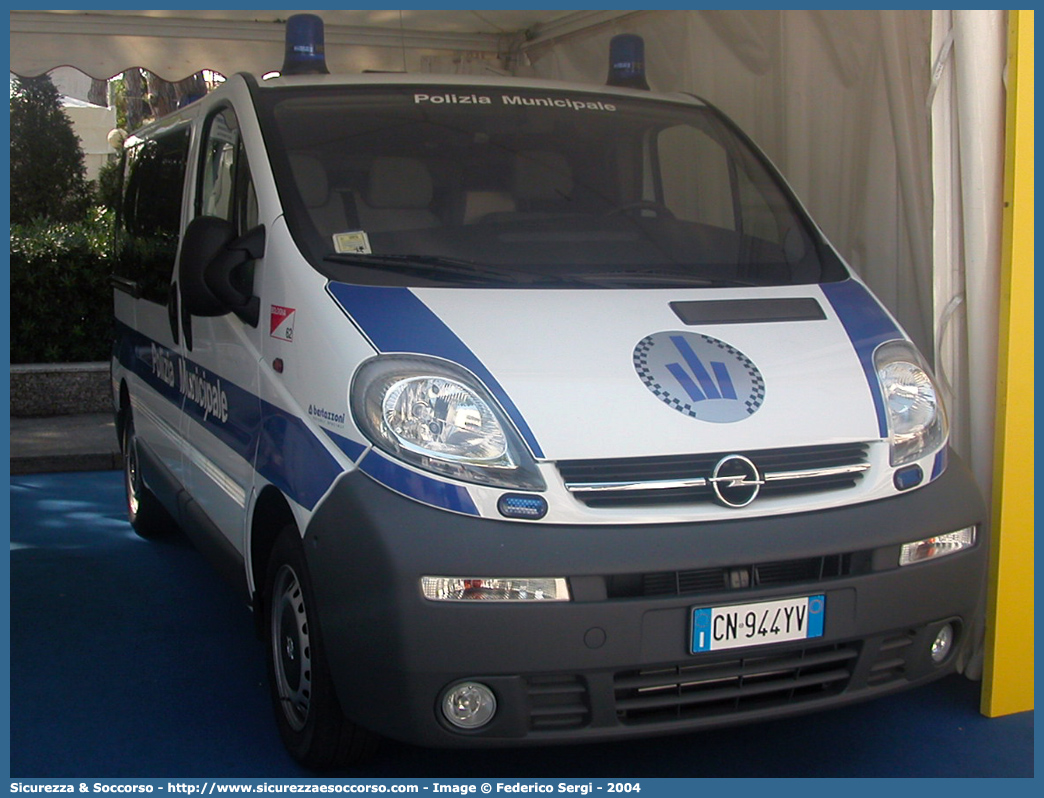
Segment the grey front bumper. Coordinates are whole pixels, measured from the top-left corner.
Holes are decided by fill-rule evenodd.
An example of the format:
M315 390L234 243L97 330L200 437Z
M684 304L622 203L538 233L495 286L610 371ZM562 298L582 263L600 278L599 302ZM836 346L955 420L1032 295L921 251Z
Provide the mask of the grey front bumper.
M644 526L553 526L468 517L429 508L389 491L358 472L344 476L318 510L305 534L305 549L315 588L318 615L341 705L354 722L386 736L429 746L496 745L607 739L684 731L787 715L853 702L920 684L959 670L980 635L987 558L985 509L969 472L953 455L947 471L934 483L891 499L823 511L752 520ZM824 635L814 640L692 655L689 637L692 608L821 594L827 597ZM805 563L818 559L848 563L814 579L798 568L789 581L693 594L640 595L613 588L640 575L741 568L762 563ZM568 577L573 601L548 603L434 602L422 598L419 582L423 575L474 577ZM439 716L436 705L444 688L464 678L485 682L497 695L498 716L475 733L453 730ZM971 526L978 526L978 545L967 551L905 568L897 567L901 544ZM941 664L932 663L928 650L938 628L949 621L959 630L956 651Z

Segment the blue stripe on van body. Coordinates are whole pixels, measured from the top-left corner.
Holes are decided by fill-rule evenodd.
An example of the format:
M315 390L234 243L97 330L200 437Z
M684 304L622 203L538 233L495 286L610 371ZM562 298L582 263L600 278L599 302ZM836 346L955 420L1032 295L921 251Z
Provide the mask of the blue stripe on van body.
M249 463L255 463L255 470L301 506L312 510L343 470L334 457L300 419L233 383L210 373L198 364L117 321L117 344L115 352L120 363L144 381L161 396L185 411L230 449ZM188 375L214 386L227 400L227 414L208 412L207 407L186 397L184 379Z
M479 516L478 511L467 490L461 487L437 480L406 468L384 457L372 448L359 464L362 471L378 482L395 491L430 505L470 515Z
M226 446L253 466L258 473L299 505L312 510L343 471L335 457L299 417L224 379L211 374L196 363L117 321L116 357L124 367L138 376L166 400L182 409L202 424ZM371 456L365 472L398 492L436 507L474 515L479 515L467 491L463 488L424 476ZM227 399L227 419L213 416L197 403L186 399L181 387L184 374L193 374L198 379L220 387ZM366 445L324 429L326 436L353 461L358 461L367 449Z
M164 345L153 340L124 324L117 322L117 357L122 365L141 379L161 396L204 426L224 444L246 460L253 462L261 420L260 399L252 393L210 372L198 364ZM218 407L216 401L210 406L197 400L205 391L204 386L213 386L215 395L223 394L226 401L224 408Z
M262 402L262 413L255 470L284 493L309 510L313 509L335 480L344 470L322 443L300 418L268 402Z
M401 287L365 286L331 282L328 287L332 296L381 353L413 353L434 356L459 364L472 372L485 386L499 403L529 447L535 457L542 458L543 452L520 412L501 385L478 358L434 312L430 309L409 289Z
M368 447L324 428L323 432L346 454L354 461L358 461L365 453L365 458L358 464L361 470L376 481L399 493L435 507L477 516L478 512L467 490L462 487L441 481L410 470L384 457L372 448L367 452Z
M873 353L880 344L887 341L905 338L885 311L864 286L855 280L849 279L839 282L825 283L820 286L839 318L855 349L866 376L877 415L881 438L888 438L888 426L886 412L873 359Z
M344 453L354 462L358 460L367 449L367 445L355 441L335 433L328 429L322 428L325 435Z
M172 350L139 333L117 319L115 323L115 336L114 356L125 368L133 373L168 401L180 407L183 398L176 384L180 356ZM169 365L157 360L157 355L166 355L170 361Z
M932 472L929 479L930 482L938 478L946 470L948 463L948 446L944 445L937 453L934 460Z

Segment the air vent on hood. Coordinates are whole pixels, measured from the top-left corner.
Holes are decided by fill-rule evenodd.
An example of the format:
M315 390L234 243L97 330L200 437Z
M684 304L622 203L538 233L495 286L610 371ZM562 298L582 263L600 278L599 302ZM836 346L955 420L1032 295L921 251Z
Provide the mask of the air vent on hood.
M783 298L726 300L680 301L669 303L672 310L687 325L731 324L750 323L807 321L823 320L827 317L816 299L809 298Z

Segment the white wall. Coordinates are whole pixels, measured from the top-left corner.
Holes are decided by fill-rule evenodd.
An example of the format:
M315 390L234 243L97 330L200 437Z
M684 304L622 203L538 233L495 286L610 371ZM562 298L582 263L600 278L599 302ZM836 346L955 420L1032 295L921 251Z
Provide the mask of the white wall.
M80 140L83 151L88 180L96 180L100 169L114 152L107 142L107 135L116 125L116 114L114 108L104 108L84 103L82 104L66 104L63 109L72 122L74 131Z

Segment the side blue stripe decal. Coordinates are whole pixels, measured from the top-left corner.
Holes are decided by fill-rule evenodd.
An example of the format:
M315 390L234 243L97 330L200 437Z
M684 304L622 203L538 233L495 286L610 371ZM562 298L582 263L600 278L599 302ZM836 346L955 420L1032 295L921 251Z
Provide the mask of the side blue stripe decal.
M358 460L366 450L365 445L335 433L329 430L324 428L323 431L326 436L330 438L332 442L354 462Z
M474 353L409 289L400 287L362 286L330 282L329 291L342 308L370 339L380 352L393 352L427 354L460 364L478 377L501 405L535 456L542 459L543 452L521 414L504 389Z
M121 322L115 321L116 344L114 350L115 357L124 367L135 374L163 397L180 408L182 404L183 397L177 386L178 364L179 355L134 330Z
M180 407L244 460L255 465L256 471L300 505L312 509L343 470L334 457L300 419L235 384L210 373L201 366L121 323L117 323L117 358L123 366L137 375L167 400Z
M472 515L479 514L469 494L466 489L413 472L386 459L371 449L359 466L362 471L377 481L398 492L430 505ZM324 428L324 433L346 454L355 462L366 453L367 447Z
M123 366L134 373L167 400L184 409L234 452L248 462L255 463L255 470L298 504L312 510L343 470L332 454L300 418L207 371L197 364L117 321L117 358ZM412 472L372 453L364 461L363 471L394 490L434 506L472 515L479 514L466 489ZM366 452L366 445L324 429L324 434L354 462ZM212 386L210 403L195 401L192 397L204 395L203 385Z
M267 402L262 402L262 418L256 468L257 472L282 491L303 506L312 509L343 470L333 456L299 418Z
M431 478L410 470L390 461L371 449L360 463L360 468L377 481L393 490L431 505L475 516L479 514L468 492L463 488Z
M881 438L886 438L888 434L887 418L873 361L873 354L878 345L886 341L905 338L879 304L863 285L850 279L841 282L825 283L820 286L839 318L855 349L867 379L876 410Z

